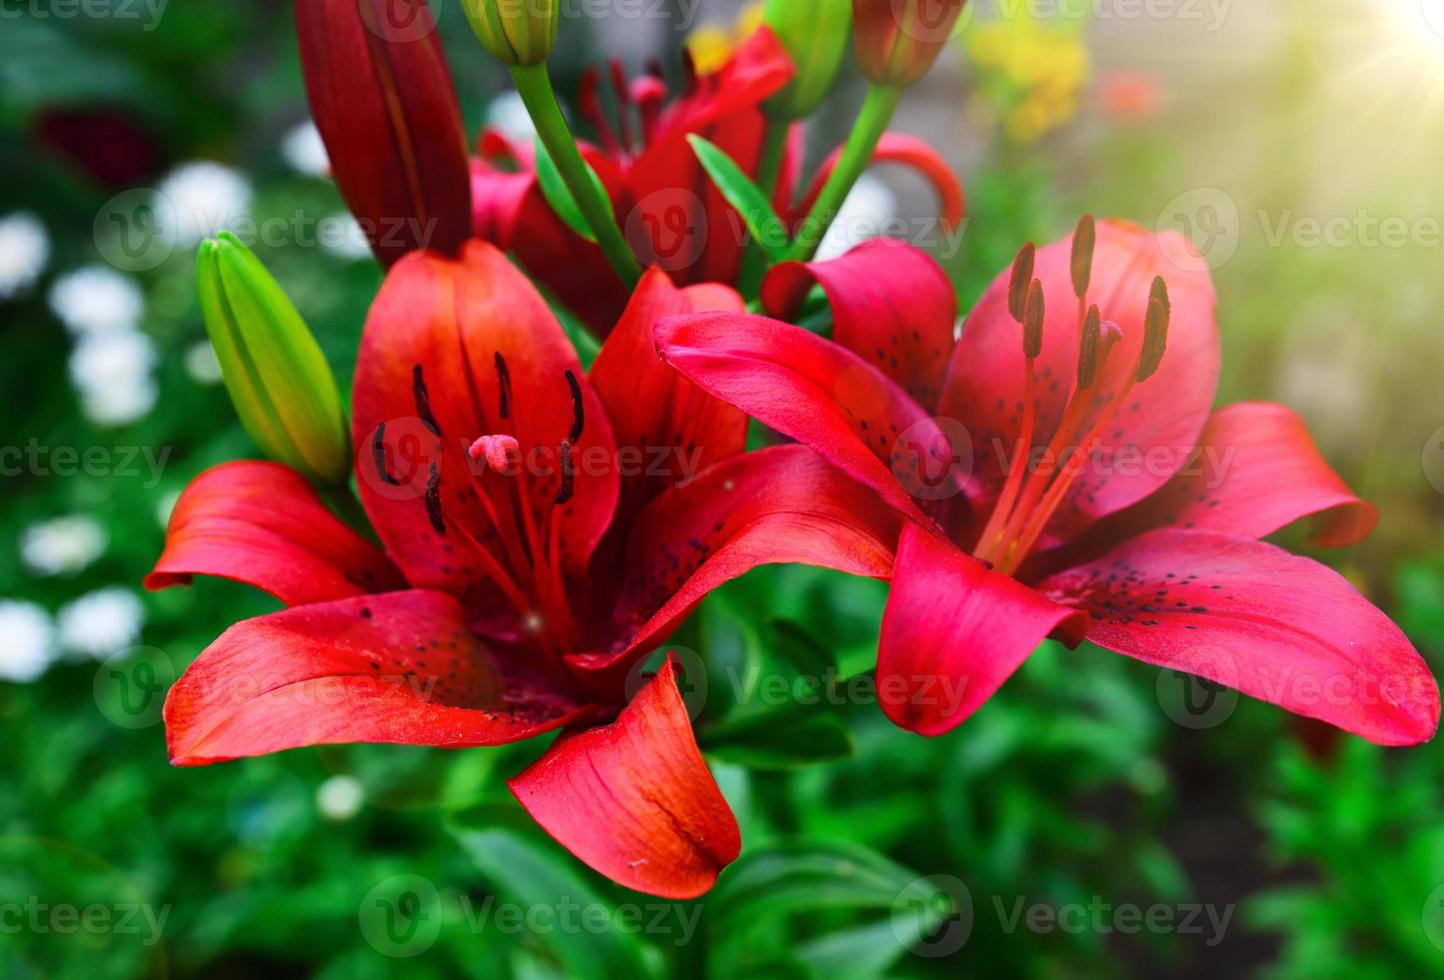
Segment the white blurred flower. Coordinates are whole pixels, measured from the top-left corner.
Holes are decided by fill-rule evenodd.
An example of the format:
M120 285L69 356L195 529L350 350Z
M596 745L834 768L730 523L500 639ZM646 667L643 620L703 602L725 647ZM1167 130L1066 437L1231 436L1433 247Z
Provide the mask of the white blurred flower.
M54 628L49 615L43 608L32 603L13 600L0 600L0 680L16 683L29 683L40 677L52 662L54 651Z
M66 274L57 280L50 289L49 300L52 311L72 333L80 335L132 330L138 325L144 310L145 301L143 292L134 280L110 268L96 265L84 267Z
M162 495L159 499L156 506L156 518L160 527L164 530L168 528L172 514L181 496L181 491L173 490Z
M61 646L66 650L101 659L125 650L138 640L144 619L143 605L135 594L122 587L108 587L87 594L63 607L57 616Z
M159 392L152 373L158 357L150 338L134 329L84 337L71 355L69 367L72 382L80 394L83 412L95 423L108 426L123 425L141 418L154 407Z
M284 136L281 146L283 155L289 164L300 173L312 176L324 177L329 175L330 163L327 151L319 131L313 122L309 120L294 127Z
M15 212L0 219L0 299L7 299L30 287L40 275L49 259L50 243L45 228L36 216L28 212Z
M866 241L883 235L886 224L896 217L897 199L891 190L878 178L870 174L863 174L854 185L838 212L836 219L824 238L817 252L816 261L827 261L837 258Z
M187 373L198 385L211 386L221 382L223 378L220 365L209 339L197 343L188 349L184 357L184 365Z
M342 774L330 777L319 786L316 793L316 804L320 813L329 820L340 822L351 819L360 811L365 799L364 789L360 782L351 776Z
M32 525L22 533L20 541L21 557L27 568L36 576L51 576L76 573L93 563L104 551L107 541L104 527L93 518L81 515L72 515L53 519Z
M372 254L370 244L361 226L353 216L344 213L331 216L324 220L320 240L323 247L332 254L346 261L356 261L370 258Z
M236 223L247 216L252 196L252 189L249 183L238 171L214 162L200 161L180 165L162 181L157 190L161 205L156 210L164 222L173 222L176 241L183 245L194 244Z
M530 144L536 136L536 129L532 119L519 93L513 90L497 97L488 105L486 123L488 127L497 130L511 142L516 143Z

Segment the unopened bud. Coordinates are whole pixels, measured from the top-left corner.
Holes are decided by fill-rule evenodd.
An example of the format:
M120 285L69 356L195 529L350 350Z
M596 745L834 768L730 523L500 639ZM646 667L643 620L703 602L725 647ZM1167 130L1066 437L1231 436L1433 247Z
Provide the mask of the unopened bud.
M255 255L233 235L222 231L217 238L202 243L198 252L197 283L205 324L222 370L224 381L242 424L258 447L269 457L292 467L317 483L340 486L350 477L350 446L345 415L333 375L320 348L295 307Z
M776 34L796 67L796 74L786 86L765 104L769 116L786 121L801 120L815 112L834 83L844 56L852 22L851 0L767 0L763 20Z
M490 53L508 66L535 66L546 60L556 39L560 10L559 0L462 0L462 7L477 37Z
M874 84L901 87L909 86L925 75L951 37L966 0L852 0L859 65L864 76Z

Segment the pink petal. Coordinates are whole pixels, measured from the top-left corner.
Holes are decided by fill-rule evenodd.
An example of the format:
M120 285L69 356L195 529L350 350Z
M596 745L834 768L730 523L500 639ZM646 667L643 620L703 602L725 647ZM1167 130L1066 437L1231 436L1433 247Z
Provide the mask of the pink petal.
M815 284L822 286L832 306L834 340L876 367L904 388L921 406L936 406L953 346L957 305L953 286L935 260L911 246L886 238L864 243L840 258L829 262L786 263L773 268L764 283L762 298L769 312L782 319L792 319Z
M1193 673L1385 745L1415 744L1433 737L1441 711L1437 685L1426 664L1397 626L1331 569L1267 544L1209 532L1166 529L1147 533L1090 564L1060 572L1037 585L1046 596L1088 610L1094 618L1087 637L1099 645L1159 666Z
M968 718L1006 681L1045 638L1056 632L1072 646L1081 640L1088 617L1044 598L1015 580L1000 574L911 522L902 533L889 601L882 621L877 678L879 700L885 713L899 726L929 736L944 734Z

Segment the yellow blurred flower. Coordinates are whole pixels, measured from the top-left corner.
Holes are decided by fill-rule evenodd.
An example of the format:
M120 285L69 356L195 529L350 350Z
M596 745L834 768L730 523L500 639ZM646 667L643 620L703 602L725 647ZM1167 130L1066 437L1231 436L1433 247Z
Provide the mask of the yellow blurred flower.
M699 74L710 74L720 69L729 59L735 50L763 24L764 0L753 0L744 7L732 25L704 24L696 28L687 38L685 43Z
M979 78L979 94L1001 118L1007 136L1019 142L1030 142L1071 120L1077 111L1079 93L1089 77L1090 64L1079 21L1055 22L1037 19L1020 4L1012 14L1002 12L997 19L977 23L962 36Z

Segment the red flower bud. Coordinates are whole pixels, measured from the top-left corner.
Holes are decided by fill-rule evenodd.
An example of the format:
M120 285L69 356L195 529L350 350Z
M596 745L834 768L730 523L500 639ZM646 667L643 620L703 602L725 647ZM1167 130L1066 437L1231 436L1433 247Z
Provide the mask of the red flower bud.
M927 72L952 34L967 0L853 0L854 26L859 64L863 74L876 85L907 86L913 84Z
M297 0L296 13L301 56L312 114L326 146L337 185L385 268L419 247L454 254L470 235L471 195L467 146L455 93L433 17L424 0Z

